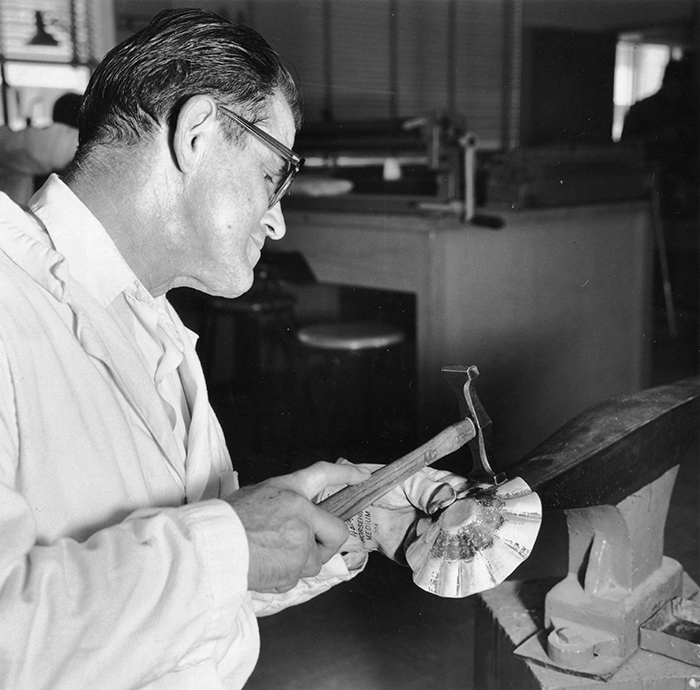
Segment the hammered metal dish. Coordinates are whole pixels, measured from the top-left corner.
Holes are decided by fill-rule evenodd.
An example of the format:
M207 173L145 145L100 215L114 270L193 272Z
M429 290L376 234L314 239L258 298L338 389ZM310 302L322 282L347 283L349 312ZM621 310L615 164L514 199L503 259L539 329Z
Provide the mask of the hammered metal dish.
M413 572L413 580L422 589L443 597L460 598L493 588L505 580L529 555L535 542L541 522L542 512L540 499L521 478L516 478L501 485L477 484L469 490L468 494L442 511L436 519L425 522L415 541L406 549L406 559Z

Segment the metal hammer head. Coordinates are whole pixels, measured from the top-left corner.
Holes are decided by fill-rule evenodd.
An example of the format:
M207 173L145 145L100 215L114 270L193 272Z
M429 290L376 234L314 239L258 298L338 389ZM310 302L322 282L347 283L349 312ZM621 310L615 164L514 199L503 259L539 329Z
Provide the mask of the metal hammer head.
M468 477L477 481L499 484L505 480L505 475L496 471L493 462L492 437L492 422L483 407L476 393L475 386L475 381L479 374L477 366L449 365L442 368L442 373L457 395L461 418L468 417L473 421L477 431L477 436L469 444L473 460L473 467Z

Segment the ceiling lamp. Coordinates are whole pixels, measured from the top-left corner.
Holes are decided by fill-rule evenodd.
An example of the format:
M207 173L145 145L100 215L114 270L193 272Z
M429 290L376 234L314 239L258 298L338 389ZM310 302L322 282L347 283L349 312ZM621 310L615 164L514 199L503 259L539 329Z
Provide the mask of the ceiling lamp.
M36 11L35 13L36 33L35 34L28 43L28 45L39 46L49 46L53 47L58 46L58 41L46 30L42 11Z

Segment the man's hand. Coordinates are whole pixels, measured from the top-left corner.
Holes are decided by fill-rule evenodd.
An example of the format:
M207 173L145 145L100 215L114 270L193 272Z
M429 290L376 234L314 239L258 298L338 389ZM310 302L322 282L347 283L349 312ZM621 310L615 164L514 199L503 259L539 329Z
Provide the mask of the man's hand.
M465 493L472 484L469 480L448 472L427 467L423 469L376 501L347 522L350 536L340 552L367 552L377 550L399 563L406 564L404 552L413 536L420 520L448 506ZM341 487L329 487L318 500L326 498ZM358 466L374 471L382 465L363 464ZM341 459L341 463L349 462Z
M331 558L348 538L348 530L344 522L316 506L310 499L330 485L357 484L368 478L369 470L349 464L342 465L319 462L303 470L266 480L258 484L240 489L224 498L233 508L243 524L248 538L250 558L248 578L248 589L261 592L284 592L294 587L300 578L317 575L323 564Z

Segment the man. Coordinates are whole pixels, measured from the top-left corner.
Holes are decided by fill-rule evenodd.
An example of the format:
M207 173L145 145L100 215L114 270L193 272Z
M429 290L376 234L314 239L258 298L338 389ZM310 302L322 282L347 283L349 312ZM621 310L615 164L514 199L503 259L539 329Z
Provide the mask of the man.
M657 92L633 104L627 114L621 137L622 142L639 146L649 167L654 173L660 196L661 209L665 216L689 216L696 217L698 209L698 174L699 122L697 80L693 54L689 53L681 60L670 59L665 68L661 87Z
M0 196L0 685L9 689L241 688L255 665L259 642L255 618L305 600L360 572L371 549L401 559L403 542L422 516L453 500L462 480L446 473L425 471L368 511L363 532L349 538L347 525L314 505L314 496L367 479L367 469L347 464L322 463L239 490L222 434L209 404L194 341L164 297L169 288L182 285L233 298L249 289L265 238L279 239L286 231L279 201L300 162L290 149L300 117L298 92L275 53L256 33L198 9L161 12L147 28L110 52L93 75L81 111L79 149L63 180L53 175L31 201L29 213Z
M65 167L74 156L78 140L77 122L70 121L71 105L80 100L79 94L67 93L58 98L53 107L53 123L46 127L28 127L16 131L5 125L0 127L0 190L6 194L14 201L21 204L27 204L35 190L35 177L48 175Z

